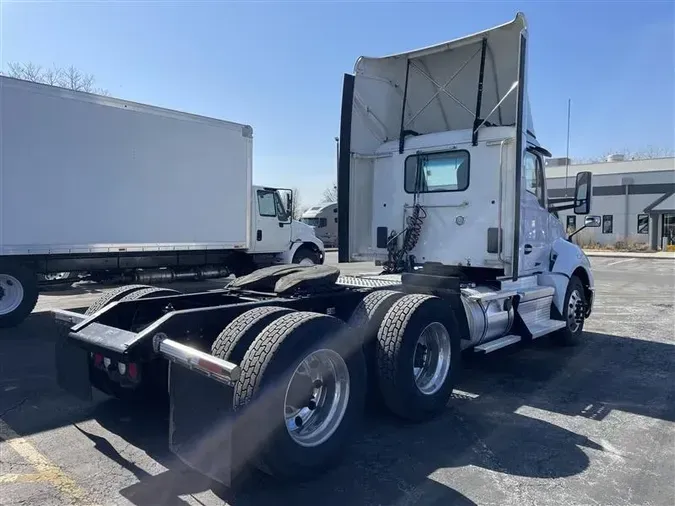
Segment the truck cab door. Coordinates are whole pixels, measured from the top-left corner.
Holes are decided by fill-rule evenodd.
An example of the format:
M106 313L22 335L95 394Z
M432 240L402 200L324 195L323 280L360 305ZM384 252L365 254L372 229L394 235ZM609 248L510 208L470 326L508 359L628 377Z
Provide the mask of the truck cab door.
M520 267L519 274L526 275L546 270L549 251L549 214L547 210L545 181L542 160L536 153L528 150L524 154L521 198L520 235L520 257L519 261Z
M288 250L291 238L291 219L289 215L281 201L278 190L265 188L257 189L254 198L254 220L252 248L255 253L276 253Z

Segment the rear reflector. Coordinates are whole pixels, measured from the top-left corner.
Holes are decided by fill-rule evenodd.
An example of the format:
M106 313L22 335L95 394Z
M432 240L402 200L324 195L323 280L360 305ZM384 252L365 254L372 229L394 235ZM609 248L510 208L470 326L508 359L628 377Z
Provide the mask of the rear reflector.
M127 368L129 377L134 380L137 379L138 375L138 371L137 366L135 363L130 363Z
M100 366L103 361L103 357L102 355L97 353L97 354L94 355L94 363L96 366Z

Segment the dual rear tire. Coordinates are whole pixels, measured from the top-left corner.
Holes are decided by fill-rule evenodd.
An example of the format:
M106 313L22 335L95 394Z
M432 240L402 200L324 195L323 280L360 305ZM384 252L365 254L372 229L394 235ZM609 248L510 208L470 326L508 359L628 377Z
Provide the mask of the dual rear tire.
M366 402L366 392L395 414L407 420L418 421L427 420L445 409L459 371L460 348L455 321L444 303L437 297L382 291L367 295L357 308L348 325L331 316L271 306L257 308L244 313L229 324L212 345L212 355L239 364L243 375L235 384L232 408L237 414L237 425L247 428L237 440L257 468L278 478L302 480L315 476L334 465L360 424Z

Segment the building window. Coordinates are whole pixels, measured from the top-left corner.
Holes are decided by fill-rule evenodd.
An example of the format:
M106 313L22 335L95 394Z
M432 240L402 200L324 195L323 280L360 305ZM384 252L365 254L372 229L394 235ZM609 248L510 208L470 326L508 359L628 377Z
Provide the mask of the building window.
M576 229L576 215L568 215L566 218L566 228L568 232L577 230Z
M649 218L648 214L639 214L637 218L637 233L640 234L648 234L649 228Z
M467 189L469 184L469 151L452 151L446 152L412 155L406 158L405 165L405 181L404 188L407 193L417 193L463 191Z
M338 221L338 218L334 218L334 221L337 225Z
M319 227L317 228L322 228L327 226L327 219L325 218L320 218L319 223Z
M605 234L612 234L613 232L613 215L603 215L602 218L602 233Z

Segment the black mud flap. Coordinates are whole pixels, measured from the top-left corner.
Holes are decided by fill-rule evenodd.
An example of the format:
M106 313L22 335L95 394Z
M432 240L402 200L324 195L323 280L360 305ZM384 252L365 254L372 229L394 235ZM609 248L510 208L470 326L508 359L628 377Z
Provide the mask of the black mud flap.
M55 353L57 377L57 383L60 388L68 392L82 400L89 401L93 399L89 371L89 352L79 347L72 344L72 340L68 336L68 328L62 327L56 346Z
M228 487L232 486L243 469L241 460L237 458L236 446L233 436L234 415L232 408L233 388L201 374L171 362L169 368L170 416L169 449L188 466L216 481Z

